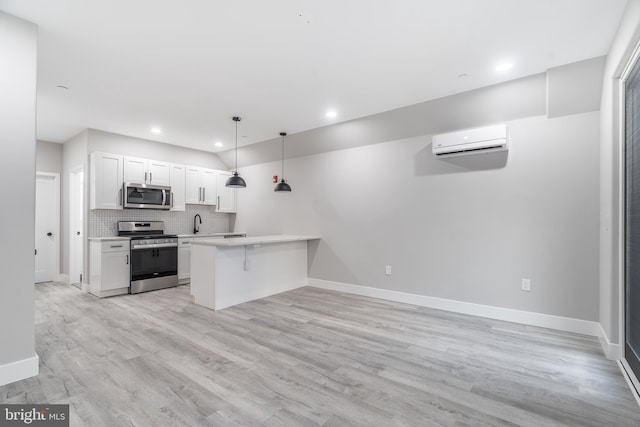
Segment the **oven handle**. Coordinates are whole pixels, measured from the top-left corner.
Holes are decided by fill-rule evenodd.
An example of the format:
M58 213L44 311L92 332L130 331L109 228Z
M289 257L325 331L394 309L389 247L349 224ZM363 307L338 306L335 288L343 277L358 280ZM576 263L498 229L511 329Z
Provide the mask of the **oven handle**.
M160 243L162 244L141 245L140 246L132 245L131 250L141 250L148 249L165 248L178 247L177 243Z

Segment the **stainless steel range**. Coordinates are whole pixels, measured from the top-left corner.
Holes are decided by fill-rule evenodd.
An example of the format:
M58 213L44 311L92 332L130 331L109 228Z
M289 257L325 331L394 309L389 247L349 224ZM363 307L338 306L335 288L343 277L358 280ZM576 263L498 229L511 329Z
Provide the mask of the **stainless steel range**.
M136 222L120 221L118 225L118 235L131 237L131 271L130 294L178 286L177 266L178 252L178 236L164 234L164 223L160 221L150 221Z

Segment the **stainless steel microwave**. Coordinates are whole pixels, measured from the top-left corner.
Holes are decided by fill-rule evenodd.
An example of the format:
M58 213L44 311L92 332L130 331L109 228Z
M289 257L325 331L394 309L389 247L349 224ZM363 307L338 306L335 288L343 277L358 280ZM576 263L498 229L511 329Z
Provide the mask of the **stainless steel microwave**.
M171 187L133 183L125 183L123 192L124 196L124 208L131 209L152 209L167 210L171 209L173 202L172 198Z

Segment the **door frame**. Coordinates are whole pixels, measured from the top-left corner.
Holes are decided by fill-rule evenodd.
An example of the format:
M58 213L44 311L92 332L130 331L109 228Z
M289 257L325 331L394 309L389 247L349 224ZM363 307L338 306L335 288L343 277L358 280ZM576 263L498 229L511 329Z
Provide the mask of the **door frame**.
M618 106L619 112L617 125L618 129L618 141L620 149L618 151L618 212L618 263L617 267L618 273L618 324L619 358L618 363L624 376L628 383L638 404L640 404L640 381L631 368L625 358L626 338L626 326L625 322L626 308L626 291L625 287L626 277L626 161L626 82L636 64L640 64L640 42L633 50L631 55L623 69L618 82Z
M57 245L55 245L54 254L54 263L53 280L57 281L61 280L60 269L60 258L62 239L60 233L61 228L60 223L61 216L60 213L61 204L60 199L60 173L55 173L36 171L36 180L40 177L46 177L53 178L54 184L54 203L55 207L54 218L54 228L53 232L56 237L57 235Z
M75 211L74 202L76 202L74 194L74 176L81 171L83 174L83 183L82 188L79 189L79 193L83 196L82 206L85 204L84 198L85 194L86 178L85 169L83 165L78 165L70 169L69 174L69 228L68 232L69 242L69 283L73 285L74 281L72 277L75 270L73 267L76 262L74 259L74 248L82 254L82 262L76 267L80 274L84 274L84 266L85 260L84 243L81 244L79 248L75 248L74 225L77 215L84 216L83 209L80 209L80 213ZM86 293L86 278L82 275L81 288ZM83 217L83 243L84 239L85 226Z

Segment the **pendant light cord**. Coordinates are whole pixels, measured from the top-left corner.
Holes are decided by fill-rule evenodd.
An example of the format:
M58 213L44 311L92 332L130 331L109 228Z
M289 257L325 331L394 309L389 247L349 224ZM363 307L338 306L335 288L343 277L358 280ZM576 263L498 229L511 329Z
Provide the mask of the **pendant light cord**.
M238 161L237 162L238 155L237 151L238 146L237 133L239 117L234 117L235 125L236 123L235 130L235 172L237 172L238 168L237 169Z
M281 179L284 180L284 143L285 135L282 135L282 172Z

